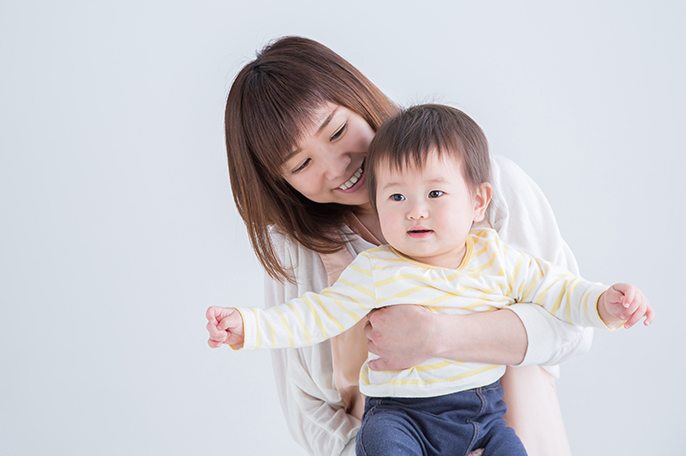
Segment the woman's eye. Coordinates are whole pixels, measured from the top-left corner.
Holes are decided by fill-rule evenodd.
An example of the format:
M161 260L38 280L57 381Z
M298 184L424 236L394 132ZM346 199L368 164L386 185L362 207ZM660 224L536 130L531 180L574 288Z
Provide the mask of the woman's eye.
M337 139L344 133L347 128L347 123L345 123L331 136L330 140L332 141Z
M292 171L293 174L295 174L301 171L309 164L310 158L307 158L299 167Z
M429 192L429 198L437 198L443 195L445 193L442 191L438 190L434 190Z
M405 197L401 194L393 194L389 197L394 201L401 201L405 200Z

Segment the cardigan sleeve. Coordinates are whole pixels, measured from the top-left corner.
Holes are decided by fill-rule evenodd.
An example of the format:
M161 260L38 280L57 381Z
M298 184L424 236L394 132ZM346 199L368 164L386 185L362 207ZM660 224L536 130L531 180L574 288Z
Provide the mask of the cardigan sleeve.
M492 226L506 243L531 255L561 266L578 276L578 267L571 251L562 238L553 211L540 188L526 173L513 162L503 157L492 156L491 179L494 190L492 201L487 213L488 219ZM539 306L524 303L507 307L518 315L525 327L528 339L527 353L521 365L539 365L554 366L578 354L587 352L590 347L593 333L591 328L582 328L559 320ZM557 368L548 369L557 377Z
M345 404L334 385L331 346L329 340L309 347L271 350L272 360L277 391L285 418L291 434L296 441L311 455L355 456L355 438L361 422L355 417L346 413ZM280 259L288 267L292 267L298 283L279 282L265 275L265 307L275 306L310 291L320 291L328 285L326 271L317 254L291 242L279 233L273 233L272 237Z

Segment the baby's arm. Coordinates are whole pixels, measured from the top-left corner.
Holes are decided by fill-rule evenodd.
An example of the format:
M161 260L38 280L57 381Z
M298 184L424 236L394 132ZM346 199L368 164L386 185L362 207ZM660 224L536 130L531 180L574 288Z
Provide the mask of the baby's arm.
M212 306L208 308L206 313L206 317L208 321L206 327L209 333L209 338L208 343L211 348L219 348L222 344L235 345L242 345L244 341L244 326L243 319L240 313L237 309Z
M350 328L368 313L375 305L374 284L369 257L363 251L341 275L338 281L320 293L307 293L286 303L266 309L251 307L225 308L219 307L210 307L207 312L208 328L210 335L209 345L215 349L225 343L233 346L242 345L242 349L268 349L310 346L340 334Z
M501 244L499 245L509 264L508 270L512 271L511 286L513 290L518 290L515 297L519 301L529 301L540 305L553 315L564 321L583 326L616 329L626 322L626 328L631 327L642 318L646 316L646 326L654 320L654 312L644 295L634 286L627 284L617 284L609 288L604 285L587 281L557 266Z
M494 154L491 161L491 182L494 188L493 200L488 209L488 220L504 242L536 257L545 259L578 274L578 268L571 249L564 242L551 207L539 186L518 166L510 160ZM573 325L554 317L543 308L527 303L517 303L507 308L518 315L526 330L525 355L522 365L557 365L579 354L587 352L592 344L593 329ZM488 326L484 331L489 332Z
M598 299L597 308L599 314L604 323L611 328L615 328L621 326L624 322L624 327L628 329L645 317L644 325L647 326L651 324L655 317L655 313L648 301L640 290L631 284L620 283L614 285L604 292Z

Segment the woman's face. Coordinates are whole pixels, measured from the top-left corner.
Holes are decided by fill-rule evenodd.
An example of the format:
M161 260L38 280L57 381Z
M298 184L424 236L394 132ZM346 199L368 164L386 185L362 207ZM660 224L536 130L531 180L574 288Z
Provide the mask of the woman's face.
M315 112L313 128L305 133L297 148L287 158L283 166L283 176L290 185L310 200L320 203L336 203L355 206L369 205L369 199L363 165L369 145L375 133L369 124L359 115L344 107L328 103Z

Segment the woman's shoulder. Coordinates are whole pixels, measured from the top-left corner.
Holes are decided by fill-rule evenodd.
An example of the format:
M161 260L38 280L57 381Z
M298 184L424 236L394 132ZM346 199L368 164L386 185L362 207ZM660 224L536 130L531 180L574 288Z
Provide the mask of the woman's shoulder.
M303 245L278 227L272 226L269 231L270 239L276 255L285 267L290 268L297 274L298 270L303 268L308 269L311 265L322 263L323 257L329 258L337 253L329 254L322 254ZM373 246L345 227L342 231L343 236L346 240L342 249L350 253L346 257L354 258L360 252Z
M491 176L492 184L500 187L504 186L523 185L523 184L528 185L533 184L533 181L520 166L513 161L506 157L495 154L491 156Z
M511 160L502 156L494 155L491 158L491 183L493 190L491 205L490 209L501 212L500 217L506 215L514 208L520 209L529 205L537 205L544 201L547 203L540 188L535 182L524 170ZM494 220L490 220L492 224Z
M298 264L302 258L313 258L317 253L310 249L304 246L277 226L270 226L269 231L269 236L274 252L280 261L287 267L292 267Z

